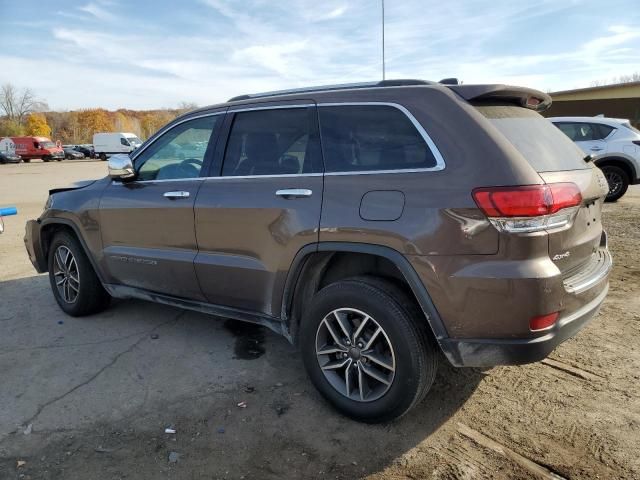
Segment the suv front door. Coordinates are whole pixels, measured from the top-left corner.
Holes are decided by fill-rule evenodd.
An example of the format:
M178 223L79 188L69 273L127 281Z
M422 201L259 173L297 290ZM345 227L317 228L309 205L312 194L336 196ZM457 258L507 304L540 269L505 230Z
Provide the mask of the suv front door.
M197 196L195 207L196 231L199 251L194 264L203 293L210 303L277 316L279 312L282 292L290 264L298 251L306 245L317 243L323 184L322 163L318 131L316 107L309 102L293 105L257 105L252 108L245 106L230 109L225 124L227 142L219 141L212 173L205 181Z
M194 300L204 300L198 284L193 264L197 249L194 227L193 207L198 190L204 181L202 177L208 166L224 116L224 110L202 116L184 120L172 126L138 154L134 160L136 175L135 180L125 182L113 181L106 188L100 200L100 222L102 231L103 251L101 262L109 277L108 282Z

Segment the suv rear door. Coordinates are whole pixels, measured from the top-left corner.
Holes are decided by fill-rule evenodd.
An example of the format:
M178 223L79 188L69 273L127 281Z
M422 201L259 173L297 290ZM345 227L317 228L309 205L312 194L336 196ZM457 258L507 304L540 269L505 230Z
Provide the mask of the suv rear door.
M188 299L204 300L196 278L193 262L197 252L193 210L196 195L204 180L202 176L207 169L224 116L224 110L186 119L172 126L141 151L133 160L137 175L135 180L126 182L112 181L104 190L100 203L100 223L103 245L102 266L109 276L108 282L142 289Z
M210 173L198 194L195 205L196 233L199 251L195 261L195 267L201 288L209 303L278 316L286 276L296 253L303 247L317 242L323 190L322 162L315 104L310 101L298 101L292 104L266 103L233 107L229 109L224 129Z

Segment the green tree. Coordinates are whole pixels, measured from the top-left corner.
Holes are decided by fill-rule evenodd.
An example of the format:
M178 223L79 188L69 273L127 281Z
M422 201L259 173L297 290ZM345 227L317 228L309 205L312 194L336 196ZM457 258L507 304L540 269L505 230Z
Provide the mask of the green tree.
M11 136L20 136L24 134L24 128L15 120L6 119L2 119L0 122L0 137Z

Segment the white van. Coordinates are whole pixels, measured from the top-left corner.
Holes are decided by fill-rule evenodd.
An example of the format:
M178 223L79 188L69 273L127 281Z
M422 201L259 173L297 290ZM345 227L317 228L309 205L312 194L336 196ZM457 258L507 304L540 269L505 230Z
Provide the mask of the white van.
M108 133L95 133L93 137L93 143L96 155L103 161L113 154L122 153L130 153L141 145L142 141L133 133L117 132L110 132Z

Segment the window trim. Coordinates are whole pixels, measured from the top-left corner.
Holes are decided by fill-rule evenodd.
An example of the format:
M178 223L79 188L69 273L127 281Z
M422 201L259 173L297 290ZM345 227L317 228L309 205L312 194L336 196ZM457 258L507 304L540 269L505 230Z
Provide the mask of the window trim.
M196 119L219 115L226 115L226 109L222 111L191 116L178 121L173 122L166 125L155 133L144 145L130 153L136 153L130 158L135 170L135 162L137 159L145 150L156 142L167 132L181 124ZM187 181L192 181L204 179L209 177L198 176L181 179L165 179L141 180L135 179L134 183L151 183L164 182ZM205 162L201 169L201 172L204 168ZM116 183L124 184L124 182L118 182ZM116 182L112 179L112 183ZM138 170L136 170L137 175Z
M436 160L436 165L432 167L408 169L371 170L312 173L265 175L227 176L218 175L214 176L205 176L179 180L183 181L192 181L218 179L247 179L270 178L305 177L328 176L386 174L420 173L444 170L446 166L443 156L432 139L423 127L406 107L397 103L391 102L361 101L363 102L331 102L292 104L285 104L245 107L228 107L221 111L191 116L166 126L160 130L148 141L144 145L137 149L132 157L133 163L140 154L159 139L165 132L184 122L204 117L230 114L249 111L297 108L355 106L388 106L400 110L410 121L422 137ZM166 179L162 180L136 180L140 183L165 182L174 181L177 179Z
M407 108L397 103L389 102L328 102L316 104L318 108L327 107L352 106L387 106L395 108L401 111L410 121L420 134L430 150L436 161L436 165L432 167L416 168L377 170L344 171L330 172L325 171L324 175L329 176L359 175L380 174L413 173L436 171L441 171L445 169L445 162L441 153L433 141L424 128Z

